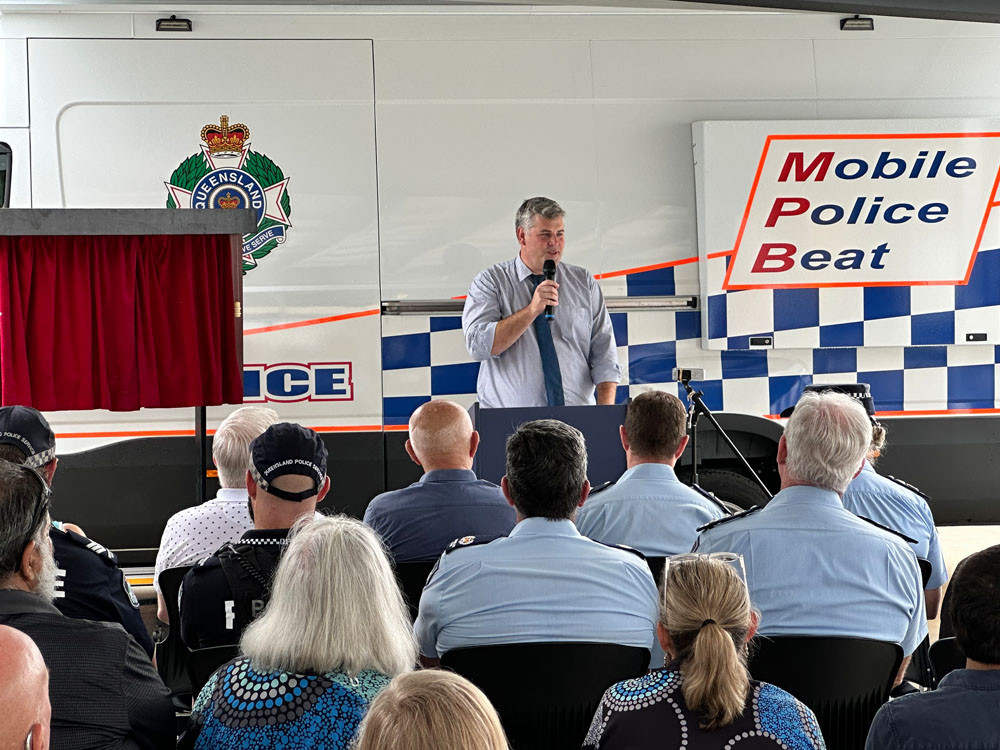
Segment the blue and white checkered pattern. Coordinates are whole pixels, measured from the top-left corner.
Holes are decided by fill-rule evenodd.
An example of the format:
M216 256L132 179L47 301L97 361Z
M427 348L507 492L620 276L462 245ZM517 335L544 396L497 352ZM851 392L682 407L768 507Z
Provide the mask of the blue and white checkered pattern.
M623 376L616 398L620 402L650 387L685 395L671 377L673 367L704 368L707 379L696 384L710 409L762 415L775 414L796 402L804 386L812 383L869 382L878 411L912 411L962 409L1000 408L1000 347L991 343L1000 341L1000 250L981 251L968 286L782 290L751 290L709 295L705 311L611 313ZM447 398L469 406L474 402L479 363L469 361L459 316L382 317L383 399L385 425L405 425L414 408L433 398ZM605 296L698 294L698 264L692 263L601 280ZM749 337L759 335L773 336L775 348L749 350ZM987 333L989 344L959 344L970 332ZM725 271L725 258L706 261L717 266L714 275ZM708 334L703 340L703 320L707 320Z

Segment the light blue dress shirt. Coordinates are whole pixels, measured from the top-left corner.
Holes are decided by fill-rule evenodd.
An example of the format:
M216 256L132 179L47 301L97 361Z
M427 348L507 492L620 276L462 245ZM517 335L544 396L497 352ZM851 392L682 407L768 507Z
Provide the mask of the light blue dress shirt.
M703 531L697 543L697 552L728 551L743 554L752 603L762 612L759 632L763 635L824 635L859 637L901 644L905 655L910 655L927 634L922 582L916 556L906 541L863 520L846 510L836 492L808 486L795 486L780 491L762 510Z
M510 532L516 521L514 508L507 503L499 487L490 482L478 479L472 470L440 469L426 472L419 481L405 488L381 494L372 500L364 513L364 523L379 534L393 558L398 563L436 559L453 540L469 535L496 537Z
M477 392L480 405L486 408L544 406L548 404L538 343L533 328L529 327L513 345L499 355L491 355L497 323L529 305L535 289L529 277L532 273L519 256L488 268L478 274L470 287L464 308L462 321L468 352L474 360L482 362L478 375ZM594 386L603 382L620 382L622 370L618 362L616 344L611 322L600 287L588 270L560 262L555 280L559 285L559 301L551 327L561 373L566 406L595 404Z
M645 561L637 554L598 543L581 535L572 521L529 518L518 523L508 536L485 544L460 547L442 555L423 592L414 628L421 654L432 659L458 647L537 642L602 642L651 649L657 617L657 590Z
M583 535L604 543L629 545L651 558L689 552L698 534L697 527L726 516L721 508L678 480L672 466L656 463L643 463L628 469L614 485L591 496L577 514L577 527Z
M862 471L849 485L843 497L844 507L851 512L872 520L916 540L917 544L911 546L918 558L930 561L932 572L925 589L932 590L940 587L949 579L932 513L925 499L895 482L878 474L867 460Z

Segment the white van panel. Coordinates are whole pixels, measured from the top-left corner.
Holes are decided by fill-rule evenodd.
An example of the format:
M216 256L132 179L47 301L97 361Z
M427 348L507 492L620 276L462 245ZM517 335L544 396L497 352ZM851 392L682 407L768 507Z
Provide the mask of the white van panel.
M27 42L22 39L0 39L0 127L29 127L29 120L27 86Z
M287 178L291 209L286 238L244 275L244 377L263 379L274 370L266 398L248 398L277 408L282 417L320 428L372 427L381 423L378 228L371 42L361 41L260 41L30 40L29 47L32 75L31 102L37 126L32 132L35 166L34 198L36 207L163 207L168 199L165 183L184 160L200 152L202 127L219 123L221 114L250 128L250 149L270 158ZM366 384L343 395L317 394L312 387L312 366L345 367L348 380ZM142 415L147 429L192 430L192 410L156 410ZM57 433L80 421L77 415L52 415ZM123 422L117 415L105 415L92 423ZM211 409L209 424L232 408ZM252 64L253 75L232 73Z

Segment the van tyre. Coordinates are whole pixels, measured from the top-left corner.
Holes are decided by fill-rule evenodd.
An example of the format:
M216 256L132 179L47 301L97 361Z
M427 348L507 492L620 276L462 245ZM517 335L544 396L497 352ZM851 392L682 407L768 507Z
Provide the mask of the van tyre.
M715 494L718 499L730 506L737 506L738 510L747 509L754 505L763 506L771 499L755 481L741 474L725 469L706 469L698 472L698 485L704 489ZM685 479L690 482L690 475Z

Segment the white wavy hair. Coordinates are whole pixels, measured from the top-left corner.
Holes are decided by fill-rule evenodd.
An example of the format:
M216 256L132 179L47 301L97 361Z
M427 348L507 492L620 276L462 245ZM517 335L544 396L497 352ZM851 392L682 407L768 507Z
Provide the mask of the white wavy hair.
M784 431L787 451L786 469L792 478L819 487L832 490L842 494L861 466L872 442L872 425L867 413L857 400L843 394L829 391L821 393L806 392L797 403Z
M267 407L251 406L244 406L233 411L223 420L213 436L212 449L213 459L218 470L220 483L223 488L244 488L246 484L246 474L250 461L249 447L253 440L278 421L279 417L276 411Z
M372 669L392 677L411 670L416 662L416 645L408 612L382 543L372 530L348 516L308 516L298 520L291 530L291 541L276 570L270 601L261 616L246 629L241 642L242 651L256 668L302 674L321 674L339 670L355 677L362 669Z

